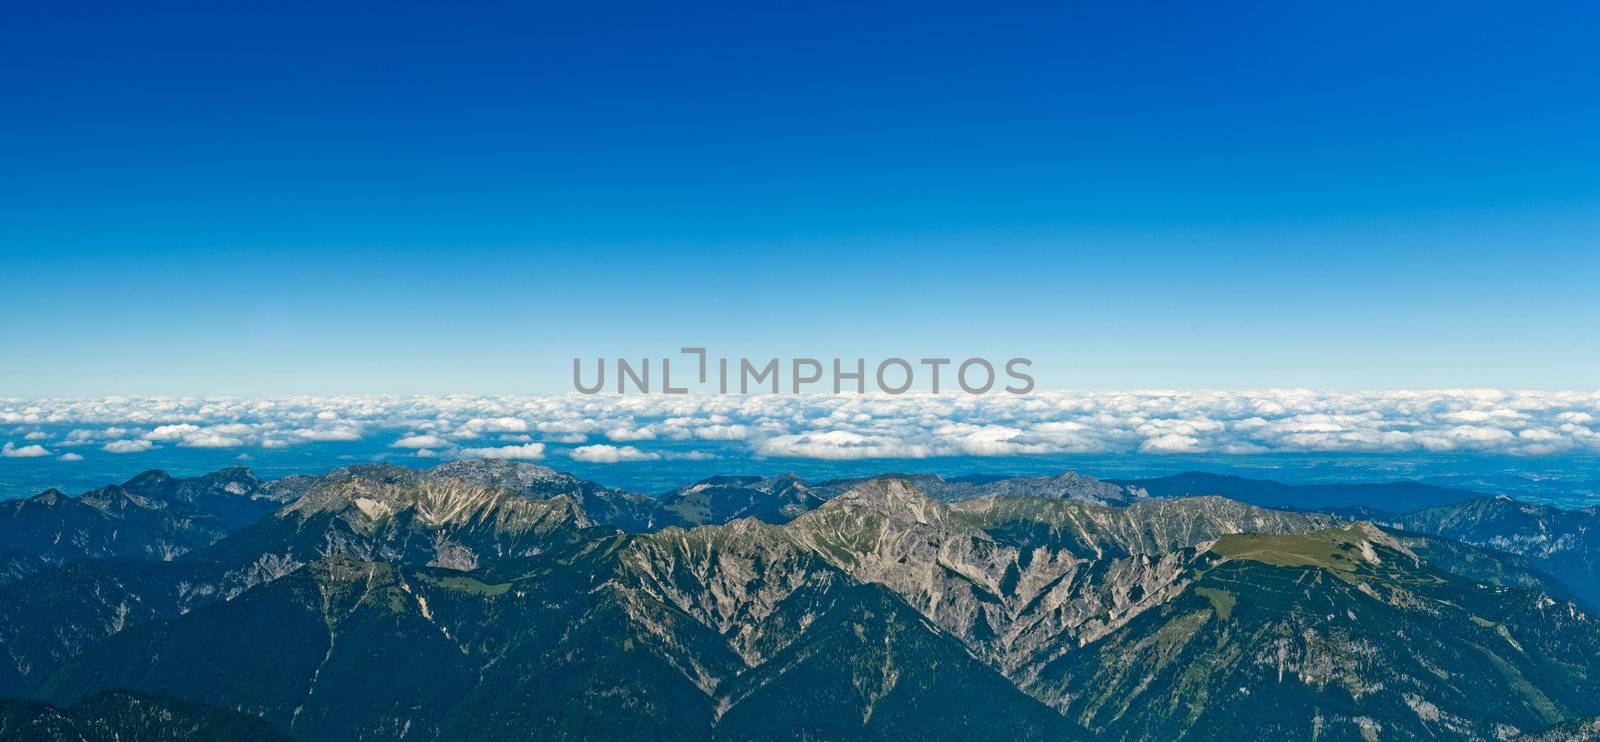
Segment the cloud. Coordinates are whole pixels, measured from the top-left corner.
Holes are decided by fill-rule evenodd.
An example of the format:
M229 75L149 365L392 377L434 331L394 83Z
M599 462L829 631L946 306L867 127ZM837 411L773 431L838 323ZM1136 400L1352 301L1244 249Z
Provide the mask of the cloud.
M181 447L200 448L231 448L244 445L244 441L239 438L225 436L214 432L204 432L187 436L177 445Z
M17 447L12 442L7 442L0 449L0 456L8 458L28 458L43 457L52 455L50 451L42 446L36 444Z
M1190 436L1174 433L1168 433L1147 439L1140 444L1140 451L1147 453L1192 453L1202 451L1202 445L1200 439Z
M145 433L140 441L115 441L105 446L104 450L117 453L128 453L149 450L151 442L175 443L178 447L191 448L233 448L251 443L260 444L257 425L236 421L220 422L207 426L185 423L160 425ZM137 443L143 443L147 447L139 448Z
M486 433L524 433L529 431L530 427L526 421L518 418L508 416L493 418L474 418L461 425L456 432L456 437L465 438L474 438Z
M750 437L751 431L746 425L733 425L721 423L692 427L692 433L694 437L704 440L742 440Z
M74 462L83 461L84 457L79 454L71 452L62 454L58 458L58 460L64 462Z
M356 441L361 440L360 432L347 428L334 428L330 429L318 428L316 429L301 429L292 431L292 435L307 441Z
M429 450L448 456L473 455L455 449L464 441L492 441L506 445L467 450L523 452L494 455L545 455L533 442L577 446L598 460L624 460L629 445L640 455L673 458L677 442L702 441L708 455L840 459L1138 453L1164 455L1330 452L1401 454L1432 451L1533 456L1600 454L1600 393L1466 390L1335 392L1291 389L1243 391L1040 392L1027 395L735 395L375 396L254 398L117 398L66 400L0 400L0 423L19 445L31 434L48 433L53 448L95 445L109 452L134 453L165 445L188 447L286 448L317 443L354 443L374 436L403 450Z
M661 453L643 451L633 446L614 446L606 444L597 444L574 448L568 454L573 460L591 463L607 463L630 462L658 460L662 458Z
M779 457L845 460L875 458L923 458L933 455L931 449L921 445L903 443L884 436L868 436L844 430L834 430L811 433L777 436L758 442L756 451L762 455Z
M433 435L408 435L397 440L389 446L393 448L409 448L413 449L432 448L446 448L451 445L440 437Z
M605 435L607 439L616 442L628 442L653 440L657 437L654 431L647 427L632 429L625 427L618 427L607 431Z
M516 459L529 460L536 460L544 458L544 451L545 447L543 443L530 443L526 444L497 447L471 448L462 449L457 453L460 458Z
M670 460L695 461L701 461L714 460L722 458L716 454L709 452L694 450L696 451L678 452L667 452L663 454L663 458Z
M201 430L200 426L188 423L159 426L144 435L145 440L149 441L168 442L181 440L186 436L196 433Z

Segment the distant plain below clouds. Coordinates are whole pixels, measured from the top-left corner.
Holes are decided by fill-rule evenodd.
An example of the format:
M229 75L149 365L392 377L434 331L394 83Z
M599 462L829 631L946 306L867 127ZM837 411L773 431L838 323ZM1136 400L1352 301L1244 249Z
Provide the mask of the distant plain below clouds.
M1002 457L1049 454L1226 454L1463 452L1523 456L1600 453L1600 393L1473 390L1344 393L1300 390L1220 391L1043 392L1026 395L822 395L724 396L690 395L485 397L481 396L365 396L198 399L109 397L104 399L0 400L0 451L7 459L58 456L60 461L81 461L84 453L131 454L163 449L281 449L326 442L369 441L407 455L429 458L565 459L590 463L709 459L731 450L750 458L831 460L916 459L957 456Z

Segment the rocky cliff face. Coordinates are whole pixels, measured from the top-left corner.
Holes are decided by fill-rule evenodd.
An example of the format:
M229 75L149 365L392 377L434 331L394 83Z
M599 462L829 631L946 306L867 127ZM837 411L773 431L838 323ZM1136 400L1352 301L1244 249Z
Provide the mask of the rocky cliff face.
M427 475L434 478L455 480L505 490L531 499L546 499L559 496L565 496L595 522L628 531L644 531L664 526L657 501L643 495L611 488L542 466L521 462L490 460L473 460L447 463L428 470Z
M1039 682L1038 669L1057 656L1100 637L1181 590L1189 580L1195 549L1222 535L1251 529L1272 533L1303 533L1332 524L1328 516L1274 513L1216 498L1144 504L1122 510L1058 499L991 497L946 505L924 495L906 479L881 479L862 484L786 527L796 539L860 581L885 585L943 630L962 640L969 650L1048 703L1059 702L1062 691Z

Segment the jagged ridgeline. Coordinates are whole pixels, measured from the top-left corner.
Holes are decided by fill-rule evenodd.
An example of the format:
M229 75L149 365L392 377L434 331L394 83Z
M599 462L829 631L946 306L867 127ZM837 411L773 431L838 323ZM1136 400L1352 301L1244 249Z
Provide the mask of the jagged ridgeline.
M809 483L796 477L717 476L655 497L614 489L535 465L465 460L422 471L378 464L263 482L242 468L184 480L153 472L72 498L57 491L0 505L0 696L0 737L55 739L450 739L514 738L681 739L1443 739L1580 738L1600 727L1600 624L1594 620L1597 511L1563 511L1451 490L1393 484L1314 489L1199 475L1113 483L1082 476L950 479L916 474Z

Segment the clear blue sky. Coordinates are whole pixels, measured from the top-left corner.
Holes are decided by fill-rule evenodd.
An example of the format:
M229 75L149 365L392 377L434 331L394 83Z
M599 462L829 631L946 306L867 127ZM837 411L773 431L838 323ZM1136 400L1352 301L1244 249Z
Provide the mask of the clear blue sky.
M1041 388L1242 387L1410 388L1460 386L1596 389L1600 377L1600 7L1592 3L1262 3L973 5L916 3L684 4L226 3L61 3L10 7L0 41L0 395L565 392L572 356L658 355L689 343L758 356L1031 355Z

